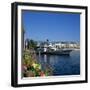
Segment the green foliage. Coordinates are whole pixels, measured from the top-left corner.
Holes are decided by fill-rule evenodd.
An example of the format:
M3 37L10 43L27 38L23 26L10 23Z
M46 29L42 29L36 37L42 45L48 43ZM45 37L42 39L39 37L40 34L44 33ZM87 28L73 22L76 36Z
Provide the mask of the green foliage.
M46 70L42 70L40 62L39 64L35 55L35 53L32 49L30 50L25 50L23 54L23 67L22 65L23 69L23 77L32 77L45 76L49 76L51 73L51 69L47 67Z
M37 46L37 42L31 39L29 42L29 48L34 48L35 50Z
M35 60L35 56L33 59L33 55L34 55L36 54L31 55L33 54L28 50L26 50L25 52L24 50L23 57L23 76L26 77L31 77L44 76L44 72L41 70L41 66L40 63L38 63L36 59Z

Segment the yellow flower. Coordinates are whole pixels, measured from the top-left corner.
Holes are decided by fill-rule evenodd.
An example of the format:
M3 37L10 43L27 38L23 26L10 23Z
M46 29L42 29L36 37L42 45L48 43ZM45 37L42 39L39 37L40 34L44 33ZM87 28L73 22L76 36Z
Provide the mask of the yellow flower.
M41 69L41 65L39 64L34 63L31 65L35 68Z
M34 63L31 65L35 68L38 66L36 65L38 64Z

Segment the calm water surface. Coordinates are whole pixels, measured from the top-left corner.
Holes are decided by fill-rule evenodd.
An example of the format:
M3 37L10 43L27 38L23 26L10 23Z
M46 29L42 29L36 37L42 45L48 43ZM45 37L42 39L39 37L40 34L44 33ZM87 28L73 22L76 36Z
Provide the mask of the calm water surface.
M44 70L50 67L52 69L52 73L54 76L59 75L80 75L80 51L79 50L77 51L72 51L70 54L70 56L66 56L62 55L64 56L56 55L40 55L38 56L38 60L41 64L43 70Z

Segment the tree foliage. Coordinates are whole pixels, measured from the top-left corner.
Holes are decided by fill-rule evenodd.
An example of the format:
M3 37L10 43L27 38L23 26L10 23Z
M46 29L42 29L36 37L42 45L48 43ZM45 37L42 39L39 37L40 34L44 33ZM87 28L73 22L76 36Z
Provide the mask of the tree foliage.
M29 39L29 48L37 49L36 48L37 46L37 42L31 39L30 41Z

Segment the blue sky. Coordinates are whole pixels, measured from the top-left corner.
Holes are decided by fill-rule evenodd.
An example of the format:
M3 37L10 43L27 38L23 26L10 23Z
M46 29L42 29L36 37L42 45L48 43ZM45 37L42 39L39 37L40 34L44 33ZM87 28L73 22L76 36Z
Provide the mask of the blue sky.
M36 41L40 40L38 41L46 41L44 40L49 39L51 41L80 41L80 14L64 13L47 12L43 12L29 11L22 11L22 17L23 25L25 32L25 39L27 38L36 40Z

